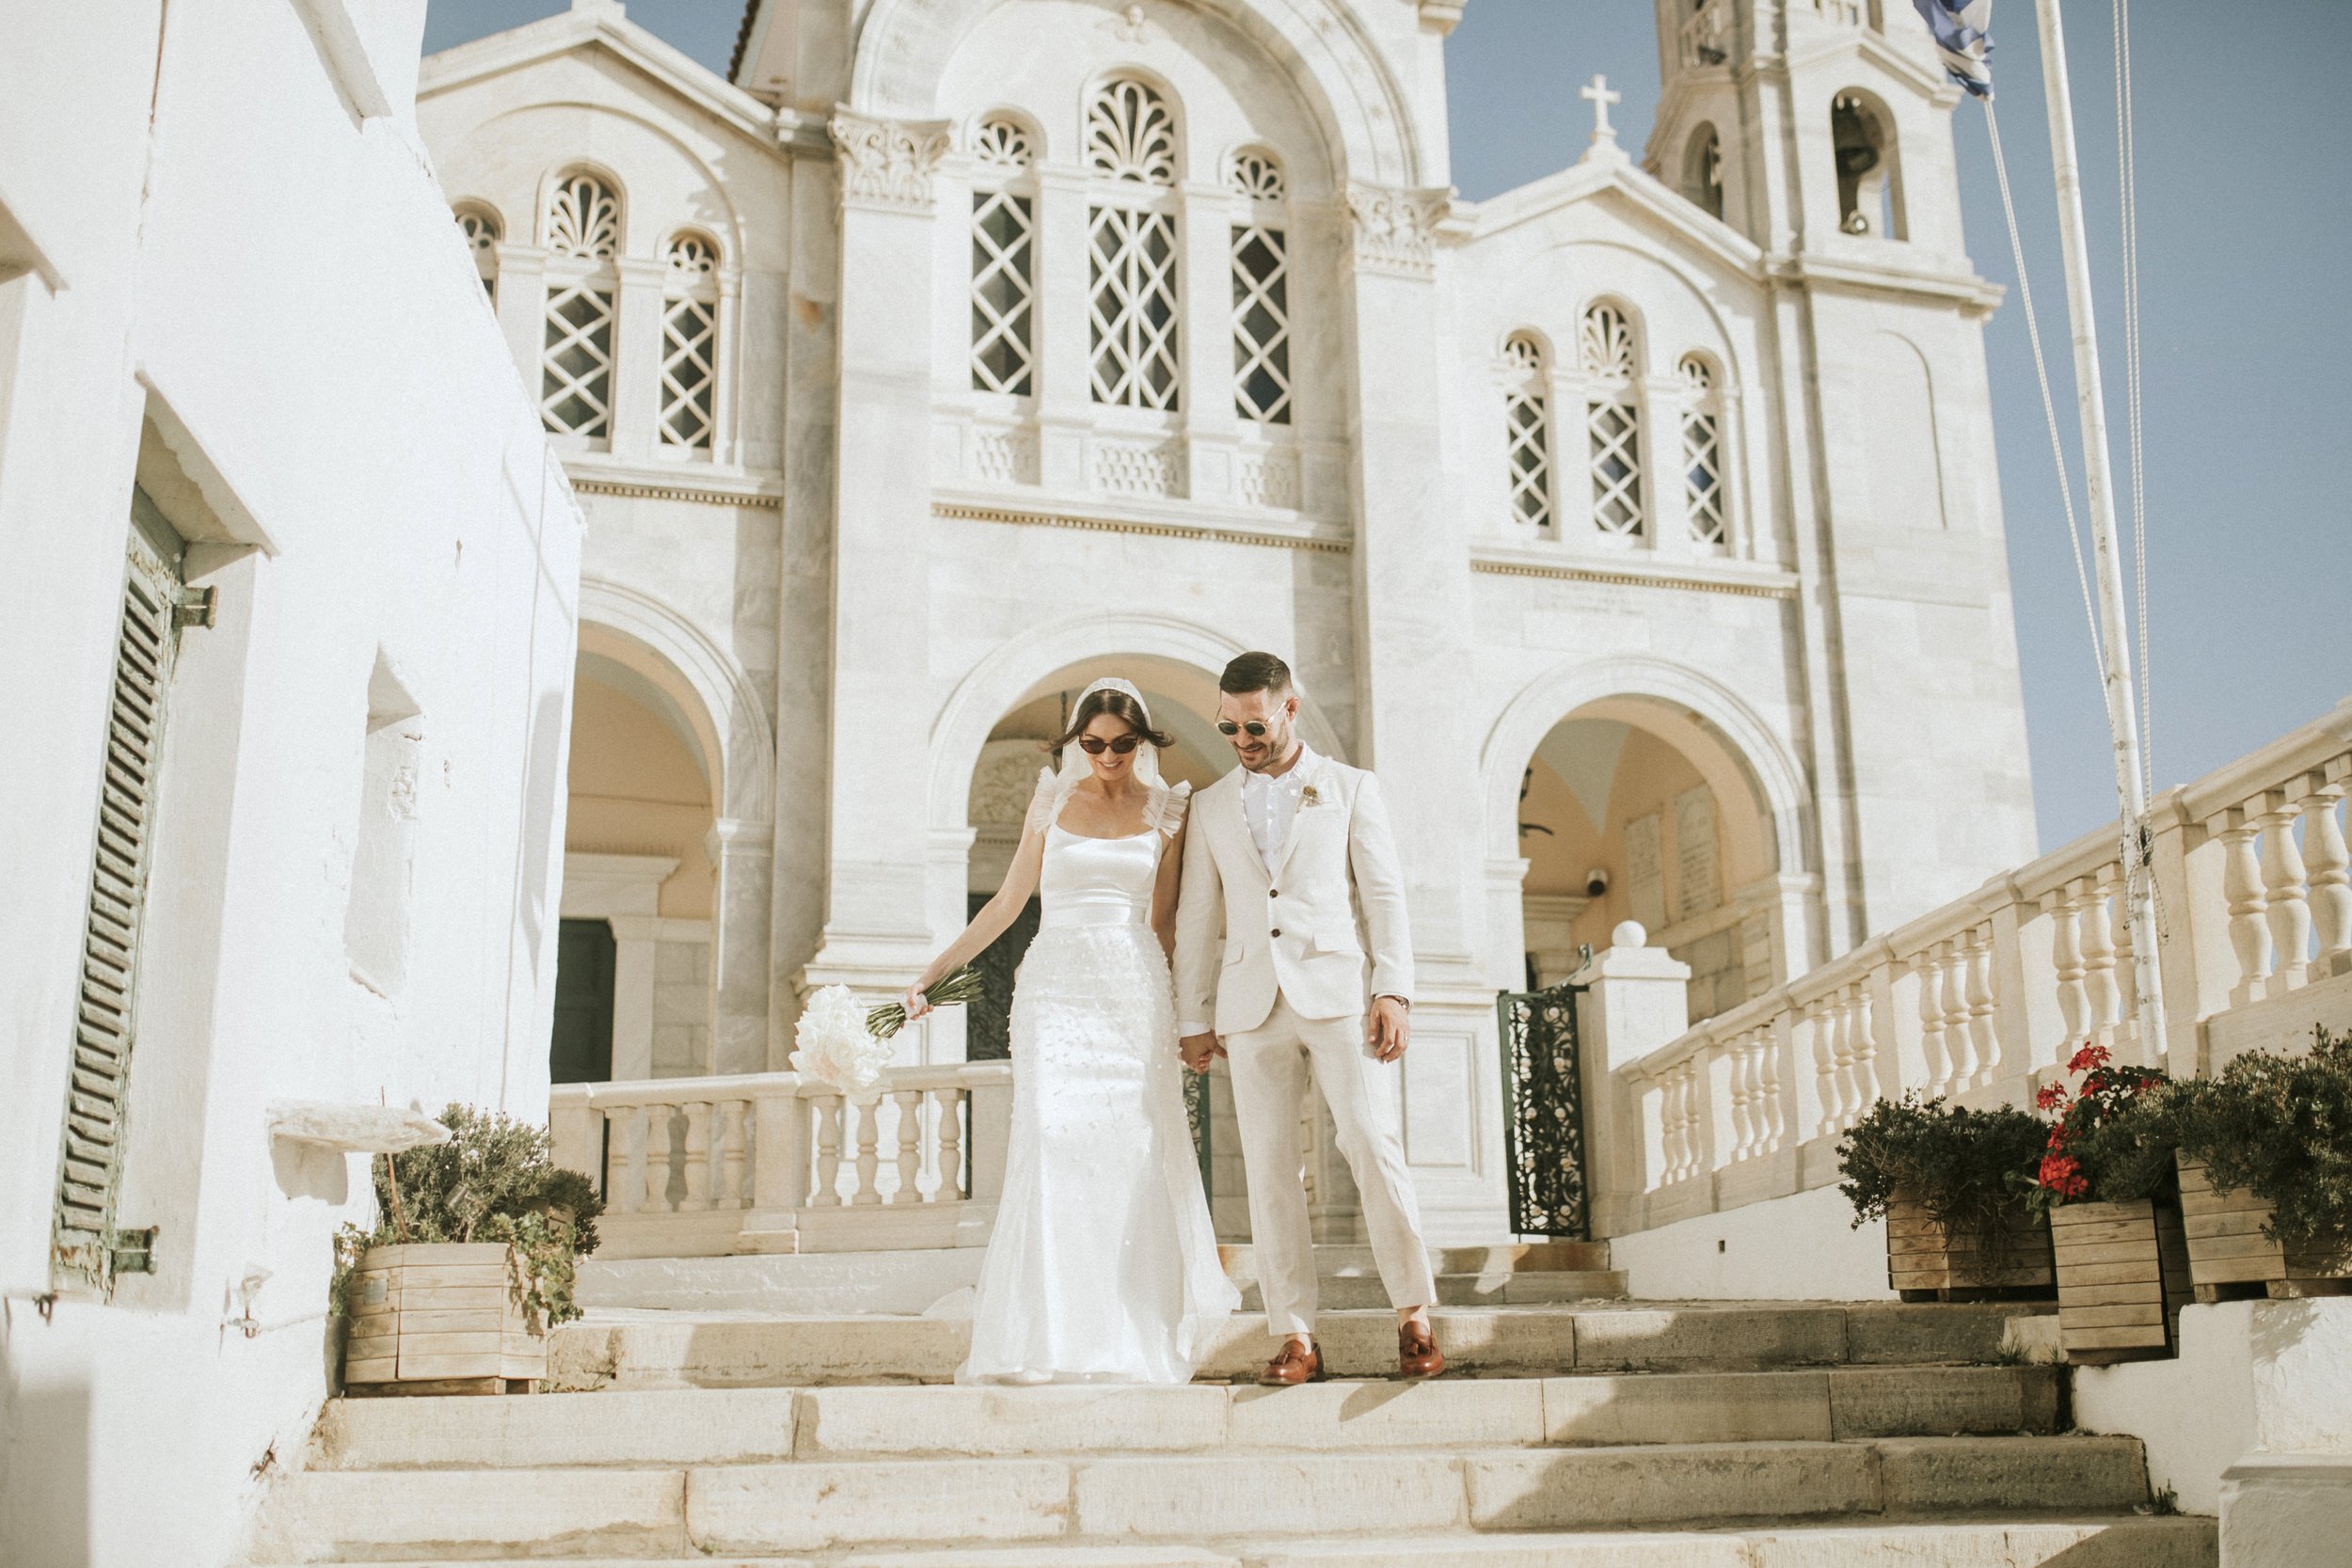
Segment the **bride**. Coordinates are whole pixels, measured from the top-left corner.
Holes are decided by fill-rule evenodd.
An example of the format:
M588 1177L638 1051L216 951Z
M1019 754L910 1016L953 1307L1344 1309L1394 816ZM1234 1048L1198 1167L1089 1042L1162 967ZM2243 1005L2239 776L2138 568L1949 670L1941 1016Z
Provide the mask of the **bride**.
M1014 1090L1005 1188L977 1289L971 1351L958 1382L1187 1384L1239 1296L1222 1271L1184 1106L1169 965L1189 784L1168 787L1160 779L1156 752L1168 745L1134 685L1112 678L1087 688L1061 739L1062 769L1042 769L1018 849L1001 889L906 993L910 1021L929 1010L921 992L982 952L1041 891L1042 923L1018 973L1010 1017Z

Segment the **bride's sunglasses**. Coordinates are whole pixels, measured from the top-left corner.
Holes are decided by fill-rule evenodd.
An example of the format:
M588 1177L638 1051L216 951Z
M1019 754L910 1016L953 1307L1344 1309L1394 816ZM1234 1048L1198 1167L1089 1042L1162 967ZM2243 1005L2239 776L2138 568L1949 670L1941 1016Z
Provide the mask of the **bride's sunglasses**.
M1078 745L1089 755L1102 755L1106 750L1123 757L1134 752L1142 742L1142 736L1131 733L1107 741L1094 736L1083 736L1078 738Z
M1241 724L1219 720L1215 726L1220 734L1228 737L1246 732L1251 738L1263 738L1268 733L1268 725L1263 721L1253 721Z

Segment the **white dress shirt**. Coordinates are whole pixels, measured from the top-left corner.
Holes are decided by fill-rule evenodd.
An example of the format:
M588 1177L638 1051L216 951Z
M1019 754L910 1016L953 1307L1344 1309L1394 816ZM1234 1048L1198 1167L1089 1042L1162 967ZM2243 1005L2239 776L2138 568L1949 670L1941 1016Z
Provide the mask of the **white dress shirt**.
M1243 806L1252 839L1271 877L1279 876L1280 858L1300 804L1308 772L1315 754L1302 743L1291 767L1279 776L1247 771L1243 780Z

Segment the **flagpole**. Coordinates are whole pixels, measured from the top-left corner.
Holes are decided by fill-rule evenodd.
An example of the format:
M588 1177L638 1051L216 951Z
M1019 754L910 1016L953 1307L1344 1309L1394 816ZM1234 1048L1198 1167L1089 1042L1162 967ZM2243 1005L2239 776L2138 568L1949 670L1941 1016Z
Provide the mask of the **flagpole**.
M2133 960L2133 981L2143 1063L2153 1066L2167 1048L2137 710L2127 647L2127 624L2080 181L2059 0L2037 0L2038 13L2082 436L2088 509L2094 545L2101 665L2120 804L2124 886Z

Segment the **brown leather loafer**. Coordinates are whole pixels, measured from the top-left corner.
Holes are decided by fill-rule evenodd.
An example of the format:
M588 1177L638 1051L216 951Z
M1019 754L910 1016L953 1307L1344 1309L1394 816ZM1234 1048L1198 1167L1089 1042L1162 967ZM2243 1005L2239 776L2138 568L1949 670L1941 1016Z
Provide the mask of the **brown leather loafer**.
M1264 1386L1293 1386L1324 1379L1324 1368L1319 1346L1301 1347L1295 1340L1286 1339L1278 1354L1262 1370L1258 1382Z
M1399 1361L1401 1377L1411 1379L1437 1377L1445 1370L1445 1360L1436 1344L1432 1333L1418 1324L1408 1322L1399 1326Z

